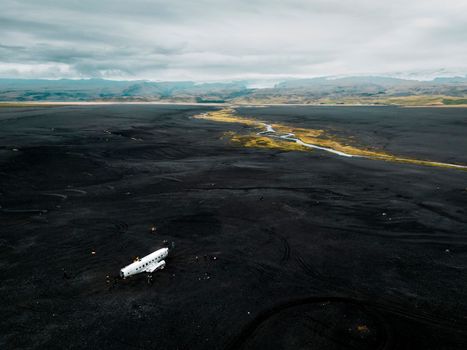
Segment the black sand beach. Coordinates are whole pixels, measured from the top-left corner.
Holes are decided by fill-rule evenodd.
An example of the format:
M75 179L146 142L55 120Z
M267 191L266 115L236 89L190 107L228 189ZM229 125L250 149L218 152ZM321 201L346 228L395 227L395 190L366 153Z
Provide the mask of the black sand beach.
M236 146L223 136L226 131L246 132L247 126L191 118L215 106L102 105L0 108L0 311L0 348L5 349L438 349L467 349L467 171L344 157L322 152L290 152ZM237 108L238 114L268 121L328 130L338 136L353 137L357 143L396 154L434 161L467 164L467 109L374 107L291 107ZM117 277L120 267L163 246L164 241L176 243L165 269L154 274L151 285L143 275L122 280Z

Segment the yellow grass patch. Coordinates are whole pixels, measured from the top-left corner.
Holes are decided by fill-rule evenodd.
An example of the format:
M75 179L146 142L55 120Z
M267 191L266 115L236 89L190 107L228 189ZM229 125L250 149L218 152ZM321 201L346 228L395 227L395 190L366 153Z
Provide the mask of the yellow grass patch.
M260 136L255 134L244 135L240 135L232 132L228 132L223 135L227 138L232 142L243 147L254 148L261 148L276 149L286 151L310 151L310 149L306 147L293 142L276 139L264 136Z
M463 170L467 170L467 165L458 165L396 156L385 152L363 148L355 145L351 145L346 141L340 140L320 129L295 128L287 125L277 123L271 125L278 135L282 135L292 133L303 142L317 146L323 147L338 151L354 156L387 161L438 167L451 168ZM310 151L313 149L293 142L270 137L265 134L261 135L254 133L247 135L241 135L231 132L224 134L233 142L246 147L270 148L291 151ZM229 107L221 110L200 114L196 118L229 123L238 123L256 128L265 131L264 122L235 115L235 111Z
M262 123L258 121L251 119L240 117L234 114L236 112L230 108L226 108L221 110L210 112L205 113L195 116L195 118L200 119L205 119L219 122L236 123L247 125L255 127L262 127Z

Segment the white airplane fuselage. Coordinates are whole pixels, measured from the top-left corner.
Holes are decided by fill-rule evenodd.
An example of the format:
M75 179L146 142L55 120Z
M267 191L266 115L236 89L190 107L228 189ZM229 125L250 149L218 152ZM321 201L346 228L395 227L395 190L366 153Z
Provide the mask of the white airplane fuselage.
M168 256L168 248L162 248L124 267L120 271L120 277L125 278L137 274L145 272L151 273L157 270L163 269L165 267L165 263L164 259Z

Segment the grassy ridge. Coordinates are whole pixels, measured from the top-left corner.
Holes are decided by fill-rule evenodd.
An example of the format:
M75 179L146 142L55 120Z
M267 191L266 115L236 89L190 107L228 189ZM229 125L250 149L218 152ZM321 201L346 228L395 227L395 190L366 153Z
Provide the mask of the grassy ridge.
M465 98L451 99L453 98L444 98L442 101L443 104L446 105L467 105L467 99Z
M295 95L291 96L274 96L265 95L260 97L240 97L234 98L229 101L222 101L222 102L238 104L299 104L322 105L376 105L413 106L438 106L467 107L467 98L463 97L455 97L443 95L417 95L377 98L379 97L356 97L352 96L339 98L310 98L306 96ZM144 101L129 99L114 99L109 101L97 100L90 100L81 103L92 102L114 103L129 102L153 102L176 103L207 103L207 101L200 99L196 101L190 99L186 100L160 100L156 101L149 99ZM34 102L19 102L0 102L0 107L45 107L66 105L67 102ZM218 103L221 101L208 101L212 103ZM80 102L68 102L71 104Z

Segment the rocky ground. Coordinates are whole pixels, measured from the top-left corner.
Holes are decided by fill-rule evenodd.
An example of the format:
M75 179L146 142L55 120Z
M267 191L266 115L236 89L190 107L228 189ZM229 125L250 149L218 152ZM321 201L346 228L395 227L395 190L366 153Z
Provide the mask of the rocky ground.
M317 151L301 152L238 147L223 136L226 131L247 132L248 127L191 118L214 107L136 105L0 108L0 310L0 346L5 349L209 349L465 349L467 345L467 171L361 159L345 158ZM466 163L467 135L466 109L411 109L376 107L272 107L237 109L240 115L304 127L323 128L337 135L353 136L357 142L393 153L437 161ZM151 284L144 275L122 280L117 277L120 267L163 246L165 241L176 243L165 269L154 274Z

